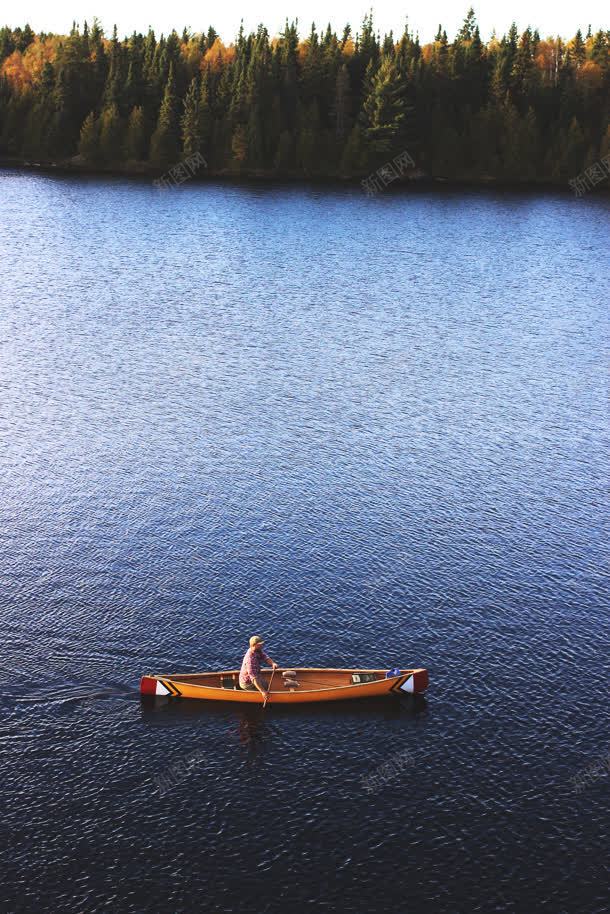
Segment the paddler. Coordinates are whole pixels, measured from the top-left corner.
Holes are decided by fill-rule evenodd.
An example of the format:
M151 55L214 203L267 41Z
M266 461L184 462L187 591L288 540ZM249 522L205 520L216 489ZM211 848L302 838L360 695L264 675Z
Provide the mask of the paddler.
M266 701L268 696L268 692L260 675L261 665L264 660L274 671L278 665L263 651L264 641L259 635L254 635L249 640L249 647L244 656L239 676L239 684L242 689L247 690L258 690Z

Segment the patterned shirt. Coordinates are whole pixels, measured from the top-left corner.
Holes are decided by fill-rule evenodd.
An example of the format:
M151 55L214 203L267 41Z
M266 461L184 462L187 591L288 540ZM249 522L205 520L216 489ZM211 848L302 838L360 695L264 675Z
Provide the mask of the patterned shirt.
M273 661L261 650L248 649L245 654L243 660L239 676L239 682L242 687L253 683L255 678L259 676L263 659L269 666Z

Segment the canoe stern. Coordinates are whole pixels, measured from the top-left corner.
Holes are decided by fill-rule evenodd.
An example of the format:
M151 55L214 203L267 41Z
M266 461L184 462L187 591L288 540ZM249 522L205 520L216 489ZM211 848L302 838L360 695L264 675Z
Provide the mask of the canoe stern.
M416 694L424 692L429 687L429 678L428 669L421 669L413 670L413 677L414 693Z
M175 694L172 690L159 679L155 677L145 675L141 678L140 685L140 693L144 696L166 696Z
M422 693L428 688L429 682L429 677L427 669L421 668L412 670L403 670L400 676L393 677L390 691L397 693L416 694Z

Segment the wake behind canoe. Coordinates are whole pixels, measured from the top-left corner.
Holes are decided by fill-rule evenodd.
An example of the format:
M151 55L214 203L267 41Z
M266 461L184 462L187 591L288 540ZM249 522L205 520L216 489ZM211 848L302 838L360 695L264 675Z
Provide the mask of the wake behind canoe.
M264 670L262 674L268 689L270 680L269 703L282 704L344 700L396 694L417 694L425 691L429 683L428 671L422 668L401 670L373 670L313 668L278 668L272 682L270 670ZM259 691L242 689L239 685L239 670L194 674L146 675L141 678L140 692L144 696L158 696L223 701L233 701L262 704L263 698Z

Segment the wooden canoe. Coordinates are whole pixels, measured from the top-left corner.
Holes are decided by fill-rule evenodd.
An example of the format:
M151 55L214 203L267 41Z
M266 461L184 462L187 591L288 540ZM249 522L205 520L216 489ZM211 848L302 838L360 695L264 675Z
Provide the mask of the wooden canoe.
M391 694L410 694L421 693L428 687L429 679L427 670L422 668L390 671L396 674L388 677L385 670L293 668L287 678L288 668L277 668L270 688L268 704L286 704L366 698ZM143 696L159 696L262 704L264 698L259 691L241 690L238 680L239 670L230 670L213 673L192 674L146 675L142 677L140 689ZM271 677L271 670L265 668L261 675L268 687ZM289 685L295 678L299 685Z

